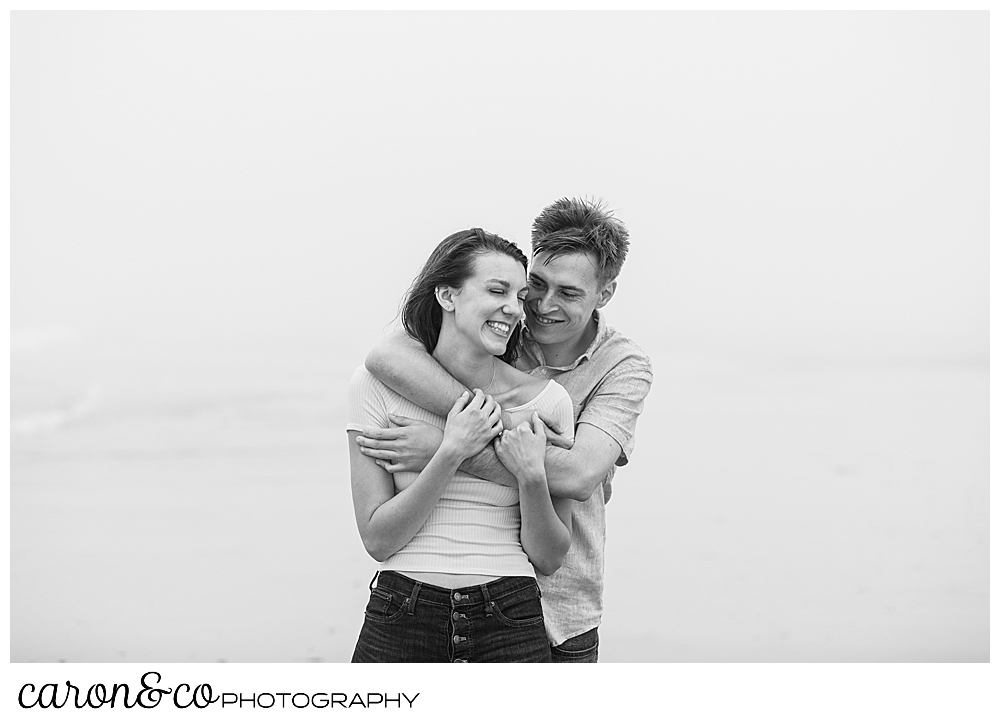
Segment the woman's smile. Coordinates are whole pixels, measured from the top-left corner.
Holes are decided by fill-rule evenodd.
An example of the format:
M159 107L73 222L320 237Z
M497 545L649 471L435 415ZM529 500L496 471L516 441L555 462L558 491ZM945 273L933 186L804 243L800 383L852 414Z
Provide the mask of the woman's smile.
M505 339L509 336L511 329L511 324L505 322L493 320L486 321L486 326L497 334Z

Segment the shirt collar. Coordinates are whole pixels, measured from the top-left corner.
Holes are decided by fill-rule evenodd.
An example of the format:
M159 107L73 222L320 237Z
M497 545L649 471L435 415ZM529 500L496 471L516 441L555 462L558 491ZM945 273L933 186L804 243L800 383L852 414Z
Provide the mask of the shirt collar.
M598 326L596 335L586 350L571 364L561 367L548 367L556 370L565 371L573 369L586 360L590 359L609 334L606 318L599 309L595 309L593 317L597 322ZM525 323L522 333L525 348L540 366L549 366L544 364L544 355L538 343L532 338L530 330Z

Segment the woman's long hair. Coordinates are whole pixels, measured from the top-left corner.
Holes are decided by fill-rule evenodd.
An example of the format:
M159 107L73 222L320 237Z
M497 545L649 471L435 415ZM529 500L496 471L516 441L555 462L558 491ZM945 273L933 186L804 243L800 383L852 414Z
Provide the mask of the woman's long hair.
M459 288L473 275L475 258L480 255L493 252L511 256L527 270L527 258L514 244L501 237L477 228L451 234L436 247L411 285L404 299L401 315L403 327L410 336L422 342L428 353L432 353L437 344L442 323L442 311L435 294L437 287L444 286ZM518 321L511 334L506 351L498 358L511 364L519 355L521 338L521 325Z

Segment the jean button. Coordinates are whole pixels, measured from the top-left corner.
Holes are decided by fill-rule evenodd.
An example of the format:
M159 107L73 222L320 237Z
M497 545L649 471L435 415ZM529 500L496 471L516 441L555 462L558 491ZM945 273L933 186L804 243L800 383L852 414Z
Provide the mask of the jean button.
M453 620L457 620L456 621L460 619L460 615L457 611L452 614Z
M454 600L456 601L460 601L462 597L460 593L455 592L453 596Z

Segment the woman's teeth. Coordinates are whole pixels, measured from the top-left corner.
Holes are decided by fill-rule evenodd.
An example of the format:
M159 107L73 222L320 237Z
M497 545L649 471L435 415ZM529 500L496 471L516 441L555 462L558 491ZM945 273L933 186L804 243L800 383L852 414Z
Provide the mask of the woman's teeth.
M499 334L505 336L509 333L510 327L509 325L501 322L489 321L485 324L494 331Z

